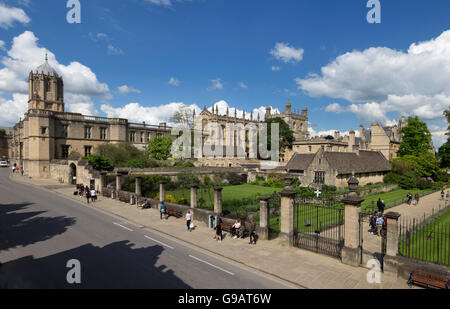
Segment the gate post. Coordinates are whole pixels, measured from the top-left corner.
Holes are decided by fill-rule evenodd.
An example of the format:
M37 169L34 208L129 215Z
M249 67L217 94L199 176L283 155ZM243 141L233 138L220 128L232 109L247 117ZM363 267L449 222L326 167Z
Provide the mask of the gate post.
M294 246L294 203L295 195L298 193L289 186L283 189L280 193L281 197L281 231L279 235L280 239L281 239L281 243L286 244L289 246Z
M138 176L135 179L135 193L138 197L142 195L142 177Z
M222 192L223 188L221 187L214 187L214 213L219 216L221 216L222 212Z
M268 240L269 238L269 226L270 222L269 211L269 197L267 196L263 196L259 198L260 200L260 217L259 232L259 236L261 240Z
M385 216L387 220L387 224L386 255L391 256L396 256L398 252L398 247L399 235L398 222L400 216L402 216L398 213L394 212L390 212L385 215Z
M106 177L107 173L105 172L101 172L100 178L100 182L99 187L100 185L100 194L103 194L103 190L106 186Z
M116 189L117 193L119 191L121 191L121 176L123 176L119 173L117 173L116 176Z
M198 204L198 192L199 186L195 184L193 185L191 185L190 200L190 207L194 209L197 208Z
M166 181L161 181L159 182L160 186L160 201L161 203L165 201L166 199L166 191L165 184L168 182Z
M361 257L360 238L360 232L359 230L360 226L359 221L361 204L364 200L356 193L359 182L353 175L348 181L349 193L342 201L345 205L344 215L345 219L344 224L344 246L341 255L343 263L354 266L359 266Z

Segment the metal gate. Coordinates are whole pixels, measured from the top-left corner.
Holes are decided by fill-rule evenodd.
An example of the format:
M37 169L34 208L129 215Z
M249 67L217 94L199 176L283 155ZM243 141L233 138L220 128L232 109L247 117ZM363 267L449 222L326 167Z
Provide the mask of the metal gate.
M375 219L379 215L376 211L374 212L364 213L360 213L359 220L359 230L360 234L359 238L360 258L360 264L364 266L367 259L372 258L376 258L380 263L381 269L383 269L383 261L386 254L387 234L387 228L385 223L382 228L378 230L376 224L371 226L371 219L375 217ZM384 223L386 218L383 215Z
M312 201L309 199L301 199L296 201L294 209L294 225L295 229L294 238L294 245L301 248L328 255L339 258L341 257L341 251L344 245L344 209L342 204L331 201L322 200L319 204L316 199Z

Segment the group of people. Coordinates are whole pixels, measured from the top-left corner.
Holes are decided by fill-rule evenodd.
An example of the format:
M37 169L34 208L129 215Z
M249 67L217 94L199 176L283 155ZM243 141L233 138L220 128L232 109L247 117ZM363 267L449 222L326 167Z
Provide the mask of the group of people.
M90 199L92 201L90 202L95 202L97 199L97 195L94 187L92 186L90 187L86 185L85 187L83 184L77 184L77 188L79 196L81 197L85 196L87 200L87 202L88 204Z
M444 190L442 190L441 193L441 200L448 199L450 199L450 191L447 191L446 195Z
M14 165L12 167L12 173L16 173L16 172L21 174L23 177L23 174L24 172L22 167L19 168L15 162Z
M187 228L187 229L190 233L195 227L192 221L192 215L190 211L188 210L185 217ZM160 218L162 221L163 217L164 215L166 220L168 217L167 208L164 202L165 201L161 202L159 212L160 210Z
M383 232L383 229L386 225L386 218L383 217L383 213L382 212L378 212L370 217L370 221L369 224L370 228L370 232L374 235L379 235L381 236Z
M232 235L234 239L239 238L243 238L245 234L245 225L242 225L241 220L237 219L231 228L231 235ZM214 239L218 241L218 242L222 242L223 238L223 222L221 218L218 218L218 220L215 219L213 223L213 227L215 230L215 234ZM256 232L256 225L253 219L251 219L250 222L249 236L250 240L249 244L256 244L257 239Z
M408 193L406 197L407 197L407 201L408 205L412 205L414 199L414 205L418 206L419 202L420 197L418 193L415 194L413 198L413 195L410 193Z

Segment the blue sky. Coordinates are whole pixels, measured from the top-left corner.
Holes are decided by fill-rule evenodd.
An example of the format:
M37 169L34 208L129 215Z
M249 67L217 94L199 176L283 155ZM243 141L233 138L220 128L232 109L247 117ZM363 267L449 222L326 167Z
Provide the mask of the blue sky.
M7 112L0 116L0 125L12 125L26 110L26 90L24 86L28 72L43 61L45 48L49 50L49 63L63 75L66 87L66 110L102 116L116 116L149 123L164 121L182 104L197 108L209 107L217 102L224 113L226 106L256 113L268 105L283 110L288 97L295 109L309 108L312 134L320 134L330 130L346 131L375 121L390 125L401 115L417 115L428 122L437 146L445 140L446 125L441 112L450 105L450 40L449 2L442 0L419 1L395 0L381 0L381 24L369 24L366 19L366 0L282 0L278 1L266 0L126 0L81 0L81 24L69 24L66 19L66 0L26 0L14 1L0 0L0 107Z

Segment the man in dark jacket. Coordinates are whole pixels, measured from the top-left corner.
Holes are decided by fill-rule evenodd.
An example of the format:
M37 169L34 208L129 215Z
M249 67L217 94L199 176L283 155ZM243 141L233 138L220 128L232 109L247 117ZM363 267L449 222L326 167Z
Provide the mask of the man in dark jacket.
M250 236L250 240L249 244L256 244L256 232L255 234L256 228L256 224L255 224L253 219L251 219L250 224L250 228L249 232Z
M384 212L384 208L385 206L382 200L381 199L380 197L378 201L377 200L377 205L378 211L382 213Z

